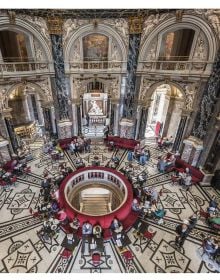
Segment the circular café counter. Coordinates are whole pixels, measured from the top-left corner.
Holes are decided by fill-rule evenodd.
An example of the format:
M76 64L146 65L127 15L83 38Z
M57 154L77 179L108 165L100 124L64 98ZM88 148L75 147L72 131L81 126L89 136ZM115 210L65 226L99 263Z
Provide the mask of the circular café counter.
M121 221L125 220L129 215L131 211L131 206L133 199L133 193L131 183L119 172L109 168L103 167L86 167L77 170L66 177L61 184L59 191L59 199L60 205L65 211L68 217L71 221L75 216L79 219L81 226L83 222L88 221L92 224L100 224L104 230L110 227L112 221L115 217ZM111 203L107 202L106 207L109 206L108 211L104 213L100 206L97 205L97 202L92 202L97 193L104 196L110 193ZM89 193L90 205L88 209L83 207L83 200Z

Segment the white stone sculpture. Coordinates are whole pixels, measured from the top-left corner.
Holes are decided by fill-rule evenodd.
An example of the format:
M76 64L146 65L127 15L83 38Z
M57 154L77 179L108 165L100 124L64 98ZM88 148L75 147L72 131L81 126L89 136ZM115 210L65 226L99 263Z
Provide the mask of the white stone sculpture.
M45 20L43 18L35 16L33 22L34 23L36 27L47 40L50 40L50 38L47 25Z
M63 30L64 30L63 36L63 40L64 44L66 44L68 39L69 39L70 36L73 32L75 30L79 27L78 20L76 19L69 19L64 22Z
M194 98L197 88L198 87L194 84L188 84L190 85L186 85L185 88L186 95L185 104L185 108L188 110L192 110L193 106L193 102Z
M88 113L92 115L103 115L102 109L99 107L95 100L93 100L91 101L92 107L89 111Z

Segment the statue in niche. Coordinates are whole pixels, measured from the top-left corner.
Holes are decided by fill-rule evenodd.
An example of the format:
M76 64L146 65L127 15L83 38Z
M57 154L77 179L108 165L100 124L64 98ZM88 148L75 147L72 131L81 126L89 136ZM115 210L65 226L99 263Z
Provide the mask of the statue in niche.
M194 58L198 59L202 59L202 60L206 58L205 55L205 43L203 39L204 38L199 37L198 40L194 56Z
M80 50L78 42L79 43L78 41L75 45L74 43L73 52L73 61L79 61L80 59Z
M68 19L64 24L64 29L63 27L64 32L63 36L63 40L65 43L68 39L72 31L73 31L79 27L78 20L76 19Z
M8 108L7 103L6 89L5 88L1 90L0 91L0 110L3 110Z
M111 58L112 56L112 61L117 61L118 59L118 49L116 44L114 44L113 47L112 51L112 55Z
M48 98L50 95L50 91L48 85L45 83L44 82L41 86L41 87L44 92L46 97Z
M102 109L99 107L95 100L92 100L91 103L92 107L89 111L88 113L92 115L103 115Z
M38 47L36 50L36 59L37 63L38 61L42 61L43 54L42 50Z
M119 97L118 81L117 79L116 79L112 81L111 84L112 92L112 96L115 98Z
M185 104L185 108L188 110L192 110L193 104L194 95L196 91L196 87L194 83L193 85L186 85L185 87L186 95Z

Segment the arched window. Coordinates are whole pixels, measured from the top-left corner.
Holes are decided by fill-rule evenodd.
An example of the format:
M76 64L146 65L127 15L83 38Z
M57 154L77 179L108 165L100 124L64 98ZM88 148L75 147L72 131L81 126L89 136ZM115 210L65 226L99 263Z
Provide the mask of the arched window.
M4 62L26 62L30 60L30 56L31 56L29 53L30 49L28 47L29 41L26 35L25 34L7 30L2 30L4 31L0 31L0 46L1 52L3 59Z
M189 58L193 41L195 33L195 31L191 29L181 29L174 31L165 33L162 38L162 42L161 44L159 56L159 60L166 61L187 61Z

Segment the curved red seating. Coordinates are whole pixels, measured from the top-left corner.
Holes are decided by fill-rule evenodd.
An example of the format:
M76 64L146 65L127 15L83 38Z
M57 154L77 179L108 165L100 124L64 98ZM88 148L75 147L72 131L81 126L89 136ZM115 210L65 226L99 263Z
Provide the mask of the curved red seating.
M131 206L133 199L133 194L132 187L129 181L120 173L112 169L104 167L95 167L96 170L100 170L107 171L113 173L119 177L123 180L126 186L127 190L127 199L123 205L120 208L113 212L105 215L100 216L96 216L88 215L78 212L80 211L75 210L70 206L66 200L64 193L64 190L67 183L71 178L72 177L76 175L77 173L82 172L82 169L78 170L77 170L66 177L61 184L59 192L59 199L60 207L64 209L68 217L71 221L76 215L79 220L81 226L85 221L89 221L92 225L96 224L100 224L103 229L108 229L110 226L112 221L115 217L121 221L123 221L127 219L131 212ZM83 168L86 172L94 169L94 167L87 167Z
M132 139L122 138L118 136L108 136L107 140L106 138L107 143L112 142L114 142L114 146L117 148L122 148L126 149L133 150L136 145L141 143L140 142L140 141Z
M189 169L192 175L192 183L198 183L202 181L204 176L204 175L198 168L194 167L187 163L183 160L178 158L177 160L176 158L175 165L174 169L177 171L181 172L185 171L186 168L190 168Z

